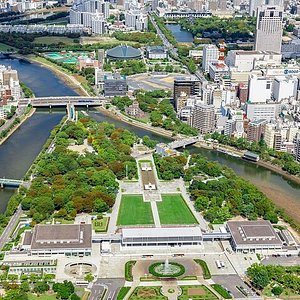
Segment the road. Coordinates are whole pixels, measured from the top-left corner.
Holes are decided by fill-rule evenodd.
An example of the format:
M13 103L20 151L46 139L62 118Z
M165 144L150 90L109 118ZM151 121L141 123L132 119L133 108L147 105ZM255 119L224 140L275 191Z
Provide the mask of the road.
M97 279L97 280L93 285L91 289L91 293L89 299L90 300L100 300L105 288L107 291L105 295L104 300L115 300L121 287L123 287L125 283L125 279L120 279L117 278L113 279Z
M11 218L8 224L2 234L0 238L0 251L6 243L9 242L10 238L10 236L12 233L12 232L17 224L18 221L23 211L22 210L21 205L19 205L19 206L14 214Z
M11 117L13 118L8 119L5 123L5 124L1 126L0 131L1 132L8 128L11 124L12 125L16 118L21 116L25 112L26 108L27 107L18 107L15 114Z

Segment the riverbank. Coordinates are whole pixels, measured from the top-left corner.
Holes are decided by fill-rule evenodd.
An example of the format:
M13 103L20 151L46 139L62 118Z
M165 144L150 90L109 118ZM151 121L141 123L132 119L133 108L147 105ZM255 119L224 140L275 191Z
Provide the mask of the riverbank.
M37 64L50 70L60 79L80 96L90 96L89 94L75 77L75 76L68 74L63 70L60 69L60 67L52 63L41 57L39 57L35 55L26 55L26 56L18 54L15 54L11 56L11 57L24 60Z
M16 130L28 119L33 115L36 110L35 108L31 108L31 109L28 114L23 115L23 118L21 115L20 121L21 122L17 124L8 132L7 136L6 136L0 140L0 145L2 145Z

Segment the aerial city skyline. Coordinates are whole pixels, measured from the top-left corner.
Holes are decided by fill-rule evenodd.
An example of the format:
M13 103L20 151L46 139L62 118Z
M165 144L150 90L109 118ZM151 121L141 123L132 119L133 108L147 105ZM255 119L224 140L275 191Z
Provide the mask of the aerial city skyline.
M300 183L300 75L299 2L278 0L139 0L69 0L65 1L9 0L0 3L0 282L0 300L62 299L117 300L177 299L182 300L253 299L299 299Z

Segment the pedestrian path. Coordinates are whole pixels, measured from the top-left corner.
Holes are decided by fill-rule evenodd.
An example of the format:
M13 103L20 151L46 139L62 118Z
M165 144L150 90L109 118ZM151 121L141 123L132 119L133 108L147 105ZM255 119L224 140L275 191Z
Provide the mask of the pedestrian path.
M157 208L156 201L151 201L151 207L154 220L155 226L156 227L161 227L161 226L158 210Z

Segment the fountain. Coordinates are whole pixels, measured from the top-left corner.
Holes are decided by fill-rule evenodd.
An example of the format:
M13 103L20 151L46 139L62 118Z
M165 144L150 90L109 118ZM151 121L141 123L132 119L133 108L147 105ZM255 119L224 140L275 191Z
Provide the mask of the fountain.
M90 263L72 263L65 266L65 273L68 275L73 277L77 279L84 279L85 276L90 273L92 274L96 272L97 270L96 266L94 264Z
M180 264L173 262L169 262L169 260L170 259L166 258L165 262L160 262L152 264L149 268L149 273L157 277L176 277L180 276L185 273L185 268Z

